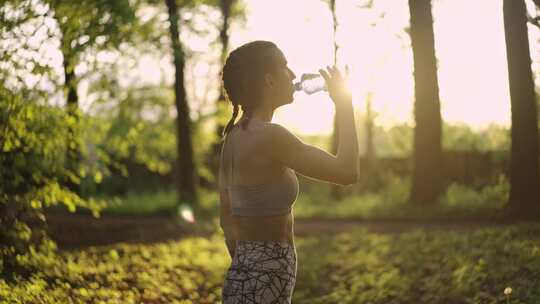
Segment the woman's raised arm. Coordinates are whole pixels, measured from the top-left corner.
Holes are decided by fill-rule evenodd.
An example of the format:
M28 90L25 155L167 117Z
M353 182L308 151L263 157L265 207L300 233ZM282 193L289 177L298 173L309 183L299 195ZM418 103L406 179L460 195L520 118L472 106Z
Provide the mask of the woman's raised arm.
M270 158L286 166L307 177L338 184L346 185L356 183L358 176L358 145L351 94L346 85L346 81L337 68L328 66L327 70L318 70L326 81L328 92L335 105L339 136L338 152L335 156L314 146L306 144L285 128L277 124L270 124L264 129L263 152Z

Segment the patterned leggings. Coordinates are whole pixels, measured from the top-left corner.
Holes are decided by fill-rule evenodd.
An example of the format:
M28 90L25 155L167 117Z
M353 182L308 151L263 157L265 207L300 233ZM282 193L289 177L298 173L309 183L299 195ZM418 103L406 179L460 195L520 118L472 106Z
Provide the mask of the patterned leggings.
M296 278L296 252L295 247L291 244L283 243L272 241L238 241L236 251L231 266L226 275L223 288L223 304L290 304Z

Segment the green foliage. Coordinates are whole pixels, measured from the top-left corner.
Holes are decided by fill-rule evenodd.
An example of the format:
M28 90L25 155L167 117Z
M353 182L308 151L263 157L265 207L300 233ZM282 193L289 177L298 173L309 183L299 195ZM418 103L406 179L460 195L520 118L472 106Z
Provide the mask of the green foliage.
M443 148L451 150L484 151L509 151L510 145L510 138L509 129L505 127L493 124L486 127L480 130L474 130L469 126L465 124L443 124Z
M384 176L384 186L379 192L354 193L337 202L332 198L330 187L325 184L301 193L295 205L295 216L302 218L316 217L321 218L354 218L377 219L446 219L450 218L457 219L488 218L499 215L508 198L509 192L509 183L502 175L494 184L476 187L454 184L450 185L437 204L426 206L417 206L407 202L410 185L409 178L401 178L393 175Z
M510 185L507 179L501 175L495 184L482 187L468 187L463 185L455 184L450 185L447 190L440 203L450 208L454 208L464 210L476 210L480 214L485 211L488 215L492 210L501 210L508 201L510 189Z
M537 225L506 228L484 228L471 233L451 232L427 232L419 231L394 235L377 235L363 230L333 236L311 237L308 242L317 242L319 247L332 248L330 252L317 250L317 259L306 257L314 254L309 252L300 255L299 260L305 260L306 264L298 266L300 270L318 269L317 273L308 275L302 270L297 278L315 276L319 278L318 289L312 287L314 294L296 292L294 300L298 303L397 303L537 303L540 299L540 287L537 278L540 273L540 241L538 234L540 227ZM511 287L514 291L508 298L502 293L506 287ZM311 280L315 285L318 281ZM298 251L303 252L301 246Z
M128 160L133 163L144 165L151 172L155 172L162 175L171 172L176 152L176 144L174 119L169 110L173 103L170 89L162 87L120 88L117 82L112 81L105 88L101 82L94 84L93 91L98 91L97 97L91 110L97 114L91 116L87 116L84 135L85 141L92 144L95 148L96 160L100 162L106 176L111 175L111 168L124 176L128 174L127 169L122 161ZM118 92L124 90L121 95L109 95L114 91Z
M48 249L53 249L54 245L48 239L44 231L45 218L42 212L43 207L63 204L72 212L78 207L88 208L96 215L103 203L92 200L84 200L64 186L69 181L75 183L80 182L80 173L67 170L64 165L65 160L64 156L67 145L75 141L67 130L66 125L73 124L72 120L60 109L48 106L42 106L23 101L23 96L14 94L4 88L0 88L0 160L0 225L0 238L1 242L0 253L2 261L0 271L4 274L8 274L12 271L23 271L38 265L40 258L31 258L40 252L39 248L46 249L45 255L49 254Z
M109 202L108 206L102 210L103 214L141 215L164 214L174 214L177 210L178 205L176 192L172 190L163 191L138 193L130 191L127 195L114 197L107 197L103 199ZM200 189L199 194L199 204L195 206L193 211L197 221L212 222L218 215L218 193L213 190Z
M330 184L302 185L300 193L294 207L294 213L297 218L345 218L382 219L415 219L419 220L450 219L465 219L488 218L499 215L508 198L509 192L509 183L502 175L494 184L474 187L457 184L451 184L437 203L431 206L417 206L407 203L408 194L410 189L410 182L408 178L401 178L394 175L387 175L384 179L385 186L378 192L352 193L339 201L333 200ZM172 190L165 191L138 193L132 193L113 199L107 198L106 201L117 201L103 212L120 214L150 214L173 209L175 205L175 196ZM200 205L195 213L209 219L218 215L218 193L213 189L206 190L202 189Z
M540 274L540 227L536 225L520 225L518 226L485 228L467 233L457 232L425 232L421 231L384 235L358 230L336 235L323 234L297 239L298 265L297 282L292 301L300 304L365 303L456 303L537 303L540 299L540 282L536 279ZM221 235L214 235L208 238L191 237L178 241L153 244L116 245L61 253L47 268L35 273L28 279L18 277L13 281L0 280L0 298L10 303L220 303L222 283L230 260ZM502 293L508 286L514 290L508 297Z
M85 117L83 128L84 141L92 147L91 153L93 168L100 171L103 176L103 181L101 185L96 185L92 179L87 179L85 185L88 195L97 195L100 190L106 194L116 191L106 188L116 183L121 183L120 187L132 192L146 192L154 190L150 185L140 185L144 188L137 189L123 184L128 180L121 180L130 174L128 165L135 165L144 168L148 174L172 177L177 151L176 126L175 115L171 108L174 102L171 88L162 86L152 86L121 88L116 81L108 82L106 76L102 82L96 82L92 88L96 98L91 110L95 114ZM209 183L213 183L216 178L206 162L207 157L213 144L217 139L214 129L214 115L199 116L192 124L193 146L197 171L197 175ZM171 179L169 184L162 184L159 191L174 187ZM121 94L112 93L124 91Z
M36 273L29 279L18 278L13 284L0 279L0 297L11 303L179 303L217 303L220 297L223 274L230 261L221 237L214 237L208 239L193 237L177 242L170 242L151 245L130 245L122 244L110 247L92 248L80 251L60 253L56 261L46 269Z
M124 196L115 197L114 199L107 199L110 203L103 211L104 213L119 214L153 214L163 212L171 212L177 204L176 192L172 191L162 191L147 193L138 193L130 192Z

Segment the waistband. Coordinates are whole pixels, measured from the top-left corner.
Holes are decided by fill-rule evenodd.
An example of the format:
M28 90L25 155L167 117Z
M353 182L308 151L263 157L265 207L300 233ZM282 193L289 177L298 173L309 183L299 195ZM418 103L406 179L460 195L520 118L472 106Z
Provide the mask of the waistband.
M264 240L236 240L237 246L244 245L242 246L251 245L259 245L274 246L278 246L284 248L295 247L294 244L284 241L276 241L268 240L270 241Z

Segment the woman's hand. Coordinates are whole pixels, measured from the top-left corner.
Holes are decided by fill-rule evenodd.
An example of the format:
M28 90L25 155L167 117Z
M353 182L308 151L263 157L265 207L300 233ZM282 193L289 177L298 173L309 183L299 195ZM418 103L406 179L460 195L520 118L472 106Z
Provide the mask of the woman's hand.
M352 102L352 97L350 89L347 83L348 73L348 69L346 69L346 77L343 77L339 69L335 66L331 67L327 66L327 71L320 69L319 72L324 79L325 79L327 88L330 96L337 107L343 104L347 104Z

